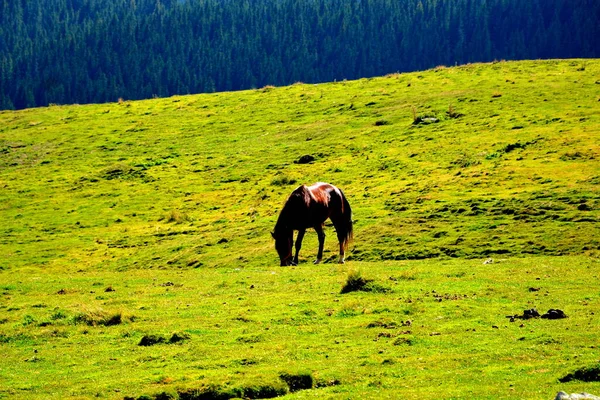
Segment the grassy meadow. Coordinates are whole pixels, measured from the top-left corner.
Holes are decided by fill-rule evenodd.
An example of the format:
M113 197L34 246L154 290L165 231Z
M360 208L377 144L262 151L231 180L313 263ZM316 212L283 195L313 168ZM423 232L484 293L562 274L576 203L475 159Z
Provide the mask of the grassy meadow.
M551 60L478 64L316 85L299 83L286 87L93 105L60 105L0 114L0 352L0 398L34 399L93 398L207 399L284 397L288 398L551 399L559 391L600 393L600 382L558 381L573 370L598 365L600 234L600 60ZM353 208L356 232L344 265L335 264L337 248L333 227L326 227L325 264L313 266L317 245L316 233L308 231L297 267L280 267L270 234L286 196L301 183L330 182L343 189ZM530 309L563 309L568 319L513 318ZM340 294L348 278L359 275L370 281L369 290ZM308 164L297 162L306 154L315 158Z

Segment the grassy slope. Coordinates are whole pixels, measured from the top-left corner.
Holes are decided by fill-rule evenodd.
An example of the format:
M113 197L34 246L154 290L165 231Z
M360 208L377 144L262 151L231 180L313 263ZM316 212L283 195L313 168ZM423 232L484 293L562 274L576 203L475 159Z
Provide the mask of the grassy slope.
M568 368L595 358L590 327L599 323L587 308L598 305L599 293L584 285L597 279L600 157L600 62L594 59L473 65L321 85L305 85L102 105L68 106L0 113L0 262L4 309L2 347L9 355L4 393L26 397L91 396L115 397L212 382L275 379L279 372L306 368L326 379L339 379L343 385L299 393L294 396L387 396L401 392L408 397L549 397L558 387L555 379ZM356 235L348 267L302 265L295 269L279 269L269 234L284 199L297 184L328 180L344 189L354 207ZM552 325L538 320L528 331L506 322L504 316L534 306L541 308L563 307L575 315ZM361 268L364 274L394 288L394 293L337 295L349 268ZM116 327L84 327L72 323L75 316L99 307L137 317ZM144 333L186 331L193 334L189 344L140 348L135 345ZM378 319L418 321L418 327L372 330L364 327ZM306 237L302 259L315 257L315 234ZM463 259L490 256L508 260L488 266ZM435 116L439 123L412 125L418 116ZM293 163L305 153L317 157L310 166ZM410 329L408 345L392 345L398 336ZM544 256L570 255L575 257L514 259L528 254ZM330 227L326 255L336 256ZM443 259L419 262L389 261L436 257ZM439 303L430 290L451 295ZM40 377L37 383L26 378L33 370ZM546 292L528 292L528 288L541 286ZM169 280L184 286L159 286ZM102 292L110 284L118 291ZM462 116L452 119L449 109Z

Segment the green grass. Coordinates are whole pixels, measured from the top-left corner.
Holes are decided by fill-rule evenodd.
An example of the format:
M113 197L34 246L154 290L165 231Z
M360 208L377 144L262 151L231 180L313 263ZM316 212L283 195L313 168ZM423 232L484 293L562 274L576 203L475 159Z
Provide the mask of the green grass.
M597 362L597 339L599 319L600 291L589 283L598 280L599 260L582 257L546 257L508 260L486 265L479 260L442 260L358 263L366 276L392 290L385 292L358 292L339 294L351 266L293 267L211 268L179 271L135 270L123 274L105 270L72 274L40 272L20 275L12 290L3 282L4 314L0 344L4 355L2 393L9 398L85 398L89 397L116 398L199 389L212 385L222 388L281 385L279 375L306 371L324 387L294 392L289 398L385 398L396 397L428 399L447 398L551 398L558 390L600 392L600 383L561 382L557 380L577 369ZM507 317L535 307L542 313L553 307L565 310L567 320L517 320L511 323ZM77 324L77 316L91 311L129 315L119 325ZM139 345L146 335L160 335L164 340L151 346ZM189 339L169 343L174 332L186 333ZM109 285L114 291L104 292Z
M0 369L0 398L119 398L168 393L191 397L198 393L256 397L282 393L310 381L313 387L286 394L290 398L553 398L557 391L600 393L599 382L557 381L571 372L596 365L599 292L592 283L597 282L600 228L600 60L554 60L478 64L319 85L297 84L287 87L97 105L63 106L0 113L0 351L6 355ZM280 268L270 234L285 198L298 184L325 181L341 186L353 207L356 233L344 266L338 266L333 228L327 227L325 265L311 265L317 249L316 234L308 233L297 268ZM568 316L567 320L515 320L505 318L535 307L541 312L560 307ZM376 290L339 293L353 274L364 278ZM143 337L155 335L159 343L140 347ZM315 157L310 164L296 162L304 155Z

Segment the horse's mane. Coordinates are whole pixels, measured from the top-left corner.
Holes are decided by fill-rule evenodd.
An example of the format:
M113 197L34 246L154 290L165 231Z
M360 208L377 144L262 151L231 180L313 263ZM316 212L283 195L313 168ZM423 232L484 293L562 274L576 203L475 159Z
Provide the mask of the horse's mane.
M310 190L305 185L301 185L293 191L286 201L278 218L275 228L275 235L281 229L288 229L288 225L297 213L299 208L301 209L306 208L310 205L311 197Z
M288 199L286 203L286 205L290 203L290 199L291 200L293 201L297 199L307 206L310 204L311 198L311 193L307 186L306 185L302 185L300 186L294 190Z

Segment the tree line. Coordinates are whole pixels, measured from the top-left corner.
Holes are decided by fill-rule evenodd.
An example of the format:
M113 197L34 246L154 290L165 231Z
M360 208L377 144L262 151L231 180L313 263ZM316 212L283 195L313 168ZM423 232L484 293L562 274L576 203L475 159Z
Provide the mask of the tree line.
M235 90L301 82L313 83L373 76L431 68L440 65L450 65L506 59L538 59L600 56L600 2L596 0L0 0L0 109L17 109L52 104L103 102L180 94Z

